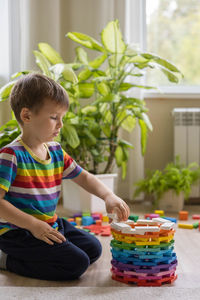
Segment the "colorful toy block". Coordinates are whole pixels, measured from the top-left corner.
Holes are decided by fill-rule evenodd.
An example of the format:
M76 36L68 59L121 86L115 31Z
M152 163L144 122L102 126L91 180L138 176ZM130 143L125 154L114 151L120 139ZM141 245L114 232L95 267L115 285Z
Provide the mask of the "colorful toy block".
M101 226L102 224L102 220L96 220L96 225Z
M194 224L193 222L193 228L195 228L195 229L199 227L199 222L195 222Z
M106 236L107 236L111 235L110 226L111 225L104 225L100 226L95 224L91 225L82 227L85 229L91 230L90 231L97 235Z
M93 224L94 223L94 219L90 216L85 216L83 217L82 218L82 224L83 226L87 226Z
M133 220L134 222L138 222L137 221L139 218L139 216L135 215L131 215L127 218L130 220Z
M109 223L109 217L107 216L103 216L102 219L103 222L108 223Z
M200 215L194 214L193 216L192 214L192 219L200 219Z
M74 222L74 218L67 218L67 221L70 222Z
M162 210L155 210L154 213L157 214L162 217L163 215L164 217L164 211Z
M156 213L152 214L146 214L144 215L145 219L150 219L159 217L159 214L154 214Z
M178 223L178 227L180 228L189 229L193 229L193 224L184 224Z
M78 226L81 226L82 222L82 218L80 217L76 217L75 219L75 223L76 222Z
M188 211L179 211L179 220L188 220Z
M178 277L175 273L177 264L177 260L176 253L173 252L174 248L174 223L169 221L163 222L157 222L153 220L139 220L136 222L128 222L120 223L115 222L111 223L111 231L113 238L110 243L111 247L112 259L111 263L112 267L111 269L112 279L126 283L134 283L140 286L160 286L165 283L171 283Z
M162 217L162 218L172 222L177 223L177 219L176 218L166 217Z

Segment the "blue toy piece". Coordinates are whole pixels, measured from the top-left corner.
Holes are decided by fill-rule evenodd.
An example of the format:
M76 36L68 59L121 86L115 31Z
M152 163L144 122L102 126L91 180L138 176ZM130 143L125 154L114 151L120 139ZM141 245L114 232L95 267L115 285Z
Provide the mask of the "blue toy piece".
M76 226L77 224L78 223L71 221L73 222L69 222L70 224Z
M94 221L93 217L89 216L86 216L82 217L82 224L83 226L87 226L93 224L94 222Z
M166 217L161 217L164 219L168 220L172 222L177 223L177 219L176 218Z

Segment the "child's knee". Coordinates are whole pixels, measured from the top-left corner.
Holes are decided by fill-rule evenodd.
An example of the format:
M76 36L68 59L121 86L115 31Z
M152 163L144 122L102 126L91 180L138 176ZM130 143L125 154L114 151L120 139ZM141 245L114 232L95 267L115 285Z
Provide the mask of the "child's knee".
M98 239L96 237L92 244L91 250L91 254L89 255L90 259L90 263L93 263L94 262L101 256L102 252L102 246Z
M73 255L69 264L69 260L68 259L65 263L64 261L64 268L65 270L63 274L65 280L70 280L79 278L87 269L90 264L90 260L88 256L85 252L81 251L78 255Z

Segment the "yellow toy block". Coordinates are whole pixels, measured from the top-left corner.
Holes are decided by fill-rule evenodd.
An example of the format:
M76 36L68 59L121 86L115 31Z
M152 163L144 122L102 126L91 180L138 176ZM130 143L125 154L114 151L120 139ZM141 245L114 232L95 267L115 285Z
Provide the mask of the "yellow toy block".
M193 229L193 225L191 224L183 224L179 223L178 226L180 228L189 229Z
M164 211L162 210L155 210L154 212L155 214L159 214L160 216L164 216Z
M109 217L107 216L103 216L102 221L108 223L109 223Z
M76 217L75 219L75 223L76 222L78 226L81 226L82 222L82 218L80 217Z

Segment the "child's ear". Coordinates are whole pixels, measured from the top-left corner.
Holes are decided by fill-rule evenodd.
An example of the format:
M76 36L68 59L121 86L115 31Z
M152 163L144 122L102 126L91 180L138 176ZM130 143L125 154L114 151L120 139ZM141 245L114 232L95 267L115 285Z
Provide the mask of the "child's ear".
M20 117L23 123L29 123L31 119L31 111L27 108L24 107L24 109L23 107L20 113Z

